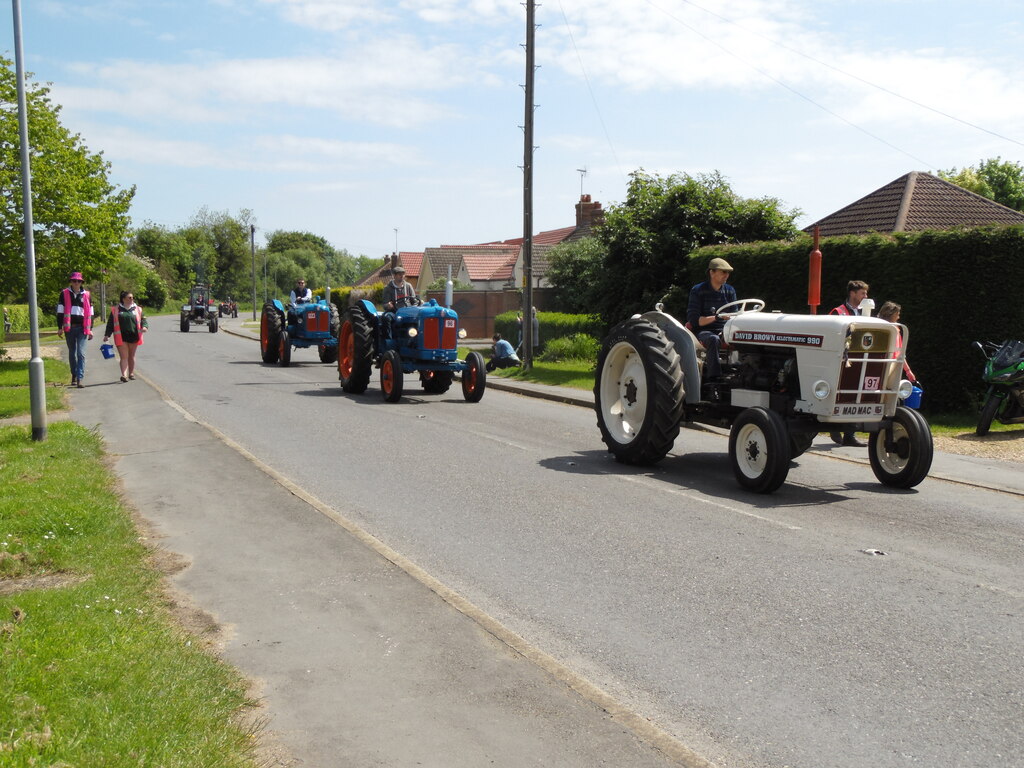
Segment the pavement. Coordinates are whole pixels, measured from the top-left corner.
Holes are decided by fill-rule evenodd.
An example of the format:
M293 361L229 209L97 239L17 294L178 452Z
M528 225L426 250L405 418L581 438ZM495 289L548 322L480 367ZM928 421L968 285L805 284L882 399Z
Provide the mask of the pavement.
M171 579L183 602L210 615L205 625L224 658L253 680L265 709L263 766L436 766L442 768L533 765L566 768L600 766L707 768L711 763L527 642L328 506L291 483L210 425L200 423L147 380L118 384L116 370L95 365L86 390L71 390L72 419L102 434L127 499L149 523L152 544L181 558L186 566ZM951 483L983 487L1024 496L1024 475L1019 464L936 452L931 476ZM487 387L593 409L593 393L491 377ZM865 450L822 443L810 449L839 460L866 462ZM222 331L255 339L259 332L225 317Z

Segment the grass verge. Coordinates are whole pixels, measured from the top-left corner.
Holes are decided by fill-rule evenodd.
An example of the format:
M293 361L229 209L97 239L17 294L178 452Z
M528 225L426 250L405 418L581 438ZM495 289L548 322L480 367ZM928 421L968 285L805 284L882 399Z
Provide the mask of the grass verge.
M46 442L32 442L27 427L0 427L0 472L5 490L0 497L0 698L0 765L9 766L217 766L252 768L253 734L236 720L249 706L242 677L200 647L200 643L175 625L160 579L129 515L113 489L115 480L103 463L100 437L70 421L51 424Z
M29 361L2 361L0 365L0 419L31 413L31 397L29 385ZM67 409L65 392L63 388L55 385L68 381L70 374L70 369L66 362L51 358L43 358L44 371L46 406L48 412Z

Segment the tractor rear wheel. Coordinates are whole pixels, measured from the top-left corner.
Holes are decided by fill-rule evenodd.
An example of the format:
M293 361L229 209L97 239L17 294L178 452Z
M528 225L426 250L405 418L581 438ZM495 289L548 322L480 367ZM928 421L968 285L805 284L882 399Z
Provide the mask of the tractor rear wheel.
M426 392L432 394L442 394L448 391L453 381L453 373L450 371L422 371L420 375L422 388Z
M400 354L395 350L388 350L383 356L380 367L381 387L385 402L396 402L400 400L403 392L404 376Z
M729 453L735 476L741 486L756 493L771 493L783 484L788 474L792 450L784 421L778 413L762 407L752 407L741 412L731 428L729 440Z
M900 406L896 410L891 425L872 434L868 448L870 464L877 479L886 486L900 488L911 488L923 481L927 475L932 462L934 449L931 431L925 419L915 410ZM891 445L887 447L887 440L891 435Z
M367 387L372 373L373 349L373 340L369 322L359 307L350 307L340 325L338 352L338 368L341 387L347 392L357 394L363 393Z
M662 331L652 323L639 317L625 321L614 328L604 340L598 359L594 395L599 427L603 441L618 461L628 464L650 465L664 458L678 436L684 403L683 376L678 353Z
M291 341L288 332L283 329L279 335L278 344L278 364L282 367L286 367L290 365L291 351Z
M279 360L279 339L282 332L282 318L273 304L267 303L263 308L261 316L260 337L261 356L264 363L273 364Z
M468 367L462 372L461 383L464 399L468 402L479 402L483 396L486 386L486 373L484 359L480 353L474 351L467 354L465 360Z

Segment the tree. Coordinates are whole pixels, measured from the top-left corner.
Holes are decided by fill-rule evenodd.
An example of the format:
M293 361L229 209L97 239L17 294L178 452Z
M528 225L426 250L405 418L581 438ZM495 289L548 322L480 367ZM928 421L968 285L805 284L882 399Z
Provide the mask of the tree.
M128 238L129 210L135 189L120 190L107 179L110 164L99 154L91 153L78 134L73 134L60 123L60 107L49 100L49 88L30 82L25 82L32 179L32 199L37 286L41 296L58 293L71 270L81 270L90 282L97 278L102 268L113 265L125 250ZM23 210L17 100L17 78L12 61L0 56L0 293L24 297L27 288L24 264Z
M599 280L600 269L607 252L598 239L594 237L587 237L579 240L561 243L551 248L547 255L549 262L546 278L553 285L555 304L559 310L570 313L587 314L594 312L594 292Z
M639 170L632 174L625 202L609 209L596 235L606 251L600 269L593 277L593 310L609 325L620 321L636 312L648 309L673 285L687 280L687 258L694 249L705 245L787 239L796 235L795 219L799 210L784 211L776 198L745 199L736 194L718 172L695 176L674 174L663 178Z
M955 167L948 170L938 170L937 175L941 178L977 194L1019 211L1024 211L1024 165L1010 161L1002 161L1000 157L980 161L977 168L969 166L959 170Z

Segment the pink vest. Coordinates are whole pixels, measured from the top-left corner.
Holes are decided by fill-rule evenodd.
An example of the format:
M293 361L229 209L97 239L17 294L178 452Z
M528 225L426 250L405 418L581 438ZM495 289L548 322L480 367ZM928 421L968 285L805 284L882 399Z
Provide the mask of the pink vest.
M70 288L66 288L62 290L63 316L63 332L70 331L71 323L72 292ZM83 289L81 293L82 297L83 311L84 315L83 320L83 329L87 335L91 332L91 322L92 311L89 292Z
M119 315L118 306L116 305L112 308L113 330L113 339L115 347L123 344L121 332L119 324ZM142 332L142 308L136 305L134 311L136 318L138 333L138 345L142 345L144 335Z

